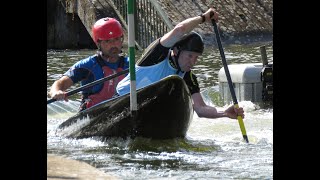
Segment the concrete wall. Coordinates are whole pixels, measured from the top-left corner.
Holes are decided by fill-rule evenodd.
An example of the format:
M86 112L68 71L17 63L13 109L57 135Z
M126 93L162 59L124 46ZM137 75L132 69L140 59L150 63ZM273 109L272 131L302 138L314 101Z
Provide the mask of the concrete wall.
M124 28L125 37L127 37L127 26L125 20L121 18L118 14L112 7L112 1L108 0L97 0L93 1L85 0L47 0L47 49L73 49L89 48L95 49L96 47L90 35L91 26L96 20L107 16L116 18L121 22ZM213 3L220 15L220 19L218 25L223 43L232 44L239 44L266 41L272 41L273 21L273 4L272 0L218 0ZM181 0L157 0L157 1L174 26L175 25L185 19L191 17L201 14L202 11L206 11L210 6L207 1ZM205 44L215 45L215 40L213 34L213 26L207 23L198 25L200 26L194 29L203 36ZM67 14L63 4L70 2L74 4ZM74 14L69 12L74 10Z
M96 47L91 37L82 23L77 14L66 13L64 8L59 0L47 0L47 49L77 49L86 48L95 49Z

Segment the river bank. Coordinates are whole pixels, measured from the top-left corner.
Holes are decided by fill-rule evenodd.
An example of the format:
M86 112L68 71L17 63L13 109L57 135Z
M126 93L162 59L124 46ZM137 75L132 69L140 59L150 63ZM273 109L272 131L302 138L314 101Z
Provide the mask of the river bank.
M58 180L73 179L86 180L90 179L101 180L113 180L120 179L114 176L110 175L109 175L98 169L84 162L79 161L65 158L65 157L52 154L47 154L47 179L50 180Z

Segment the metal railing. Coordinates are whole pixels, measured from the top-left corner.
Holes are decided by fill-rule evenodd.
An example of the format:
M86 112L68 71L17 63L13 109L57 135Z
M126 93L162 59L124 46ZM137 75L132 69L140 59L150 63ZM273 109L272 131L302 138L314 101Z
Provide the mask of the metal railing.
M135 38L138 45L139 46L144 49L152 42L156 39L162 36L173 28L173 26L171 22L168 18L166 14L164 13L159 5L156 0L135 0L135 11L134 15L135 23ZM113 6L117 12L120 17L127 23L128 22L127 15L127 0L110 0L113 2Z

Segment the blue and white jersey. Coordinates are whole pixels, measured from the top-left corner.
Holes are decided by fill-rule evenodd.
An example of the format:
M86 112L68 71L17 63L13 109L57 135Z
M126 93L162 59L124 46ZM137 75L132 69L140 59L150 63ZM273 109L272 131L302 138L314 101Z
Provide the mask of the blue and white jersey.
M200 92L200 90L196 75L193 74L191 70L186 72L180 72L178 75L177 72L178 70L174 61L171 56L172 49L170 47L166 47L162 46L160 42L160 37L152 43L149 46L144 52L142 56L136 63L136 81L137 89L141 88L156 82L167 76L175 74L183 78L188 87L191 94L198 93ZM122 95L130 92L130 74L129 74L121 81L120 81L116 89L117 93L120 95Z
M136 86L137 90L146 86L154 83L165 77L169 76L170 75L176 74L177 70L170 65L168 57L166 59L159 63L151 66L139 66L137 65L135 66L136 70ZM116 90L119 95L123 95L129 93L130 91L130 72L125 78L118 83ZM184 77L185 73L180 71L177 75L181 77L182 78Z

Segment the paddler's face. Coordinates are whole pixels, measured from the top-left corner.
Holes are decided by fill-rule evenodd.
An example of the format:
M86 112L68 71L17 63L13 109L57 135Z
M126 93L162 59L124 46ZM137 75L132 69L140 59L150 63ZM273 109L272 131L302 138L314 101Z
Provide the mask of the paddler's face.
M123 36L119 37L106 40L101 41L101 49L104 55L111 57L118 57L118 55L121 51L123 40Z
M196 63L198 59L198 58L201 54L196 52L188 51L183 51L185 50L181 51L180 55L179 56L178 62L180 67L182 71L186 72L191 70Z

